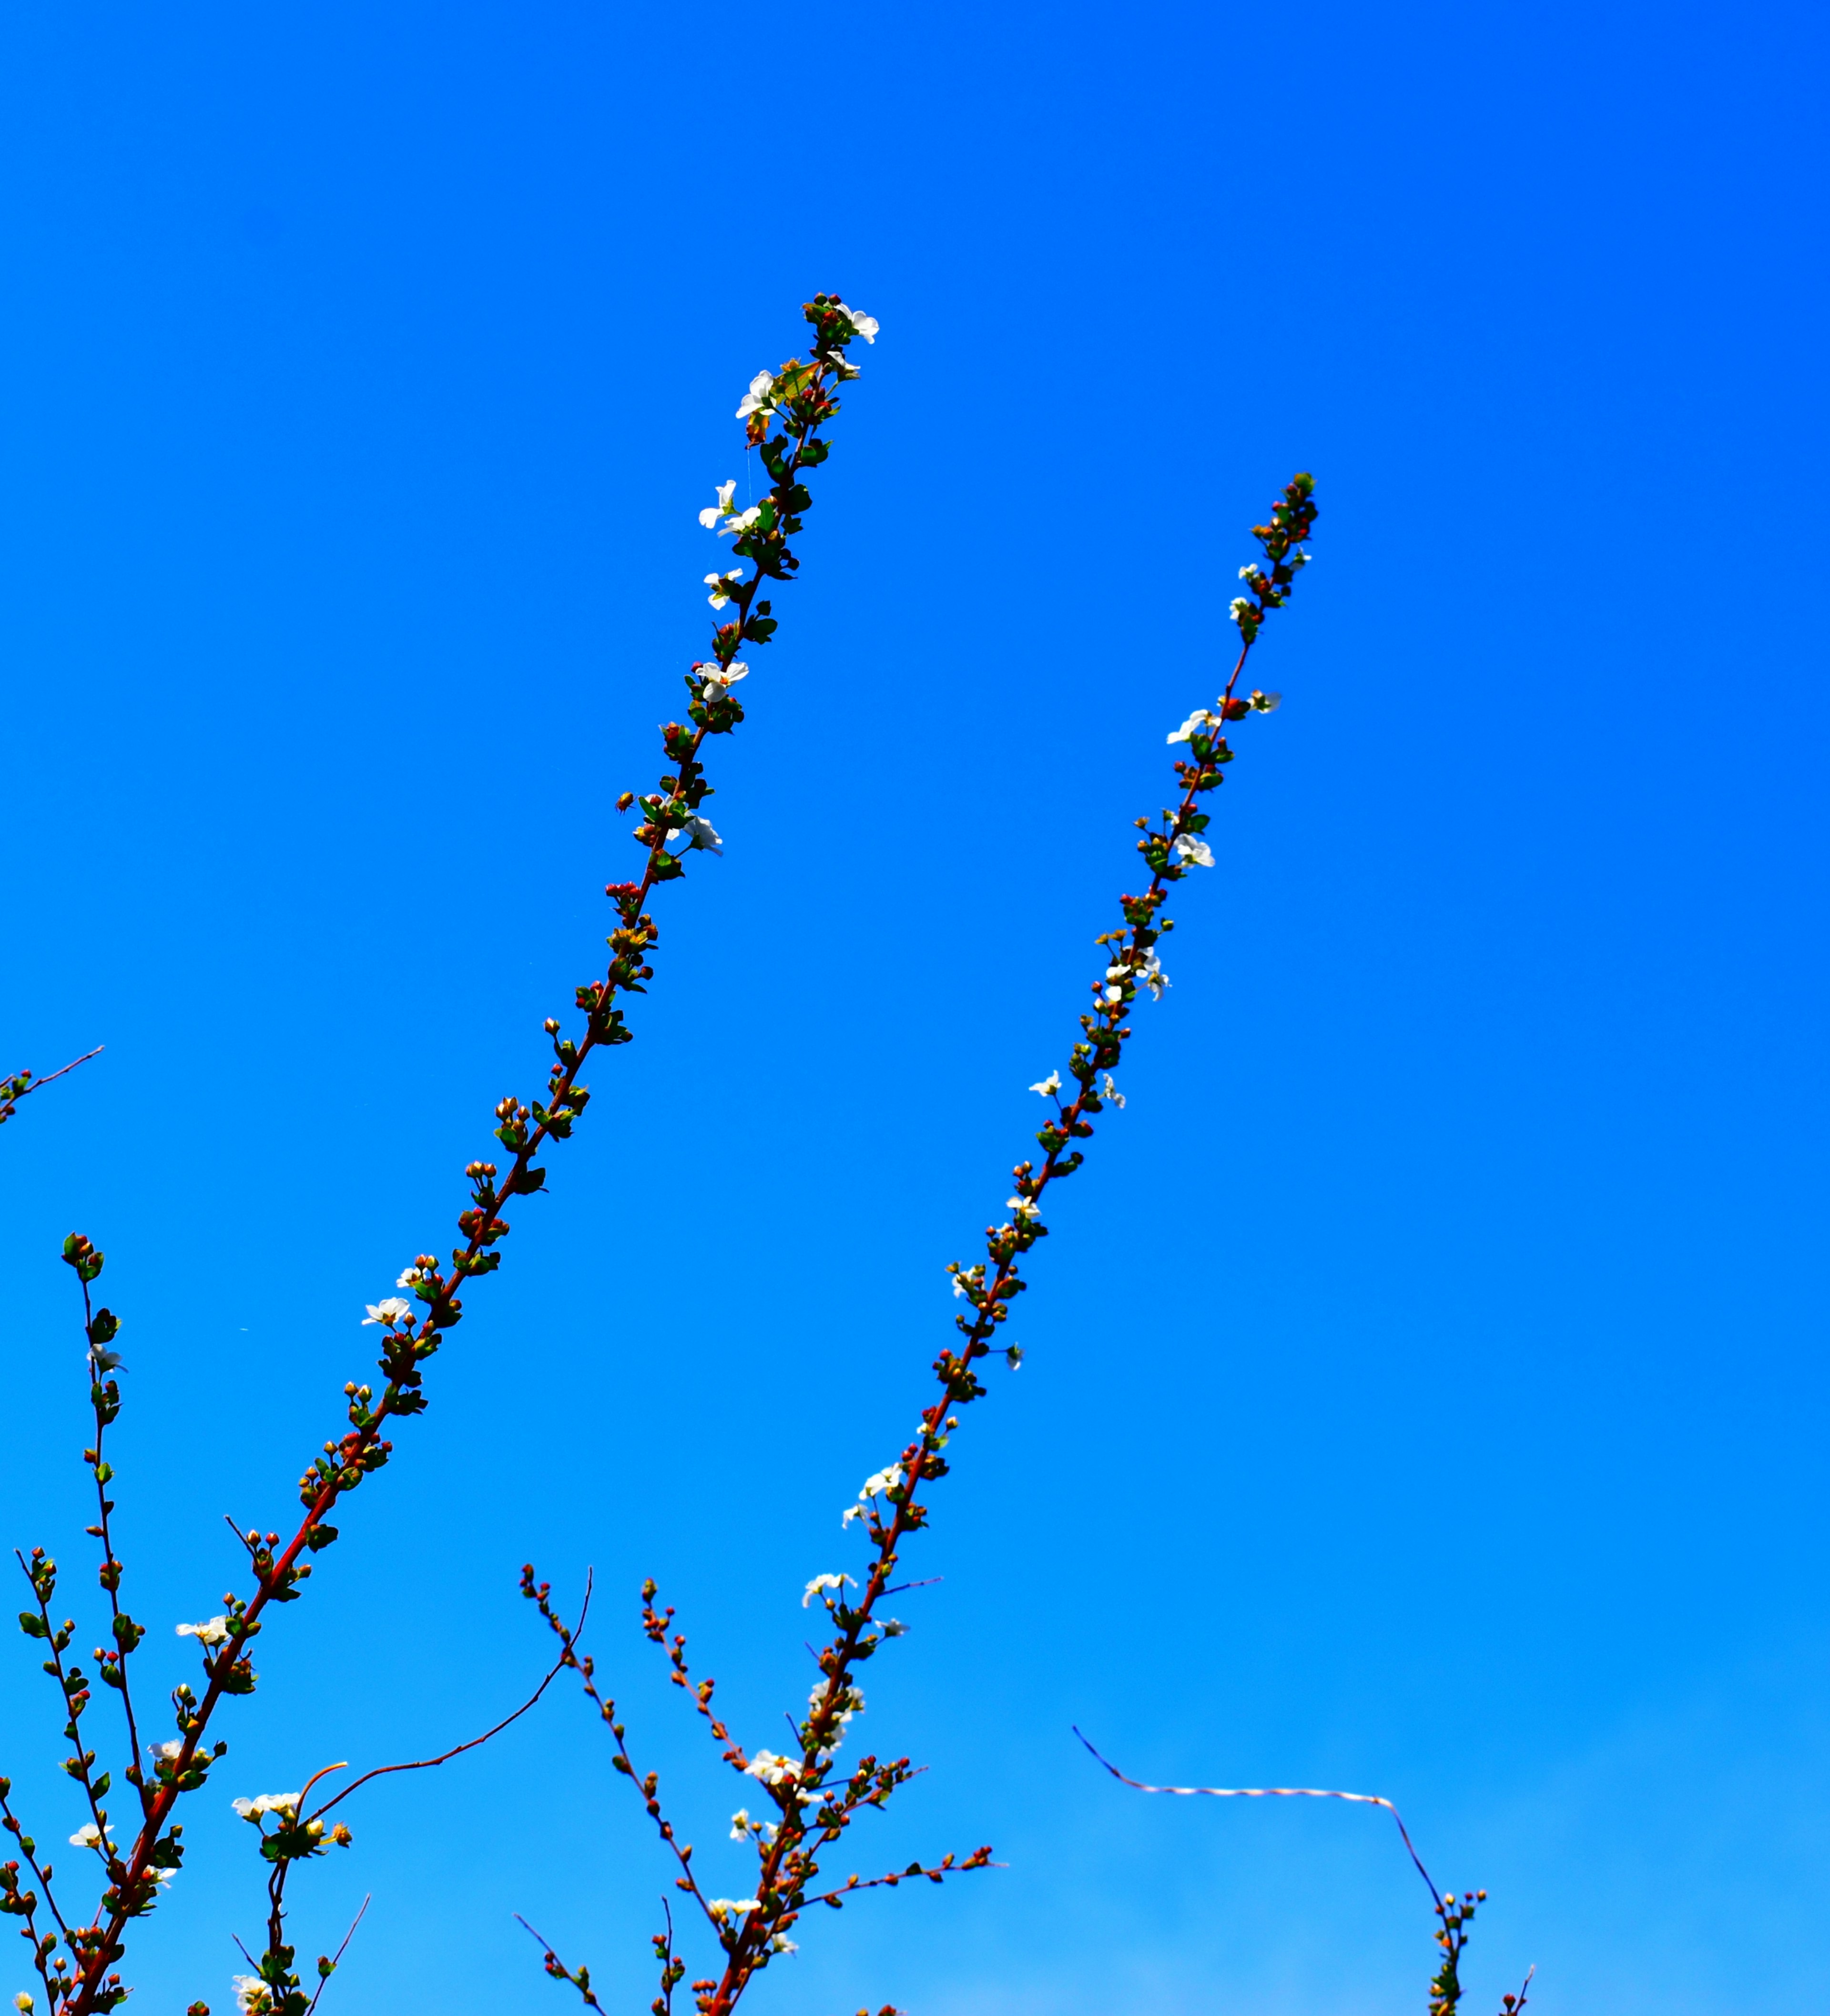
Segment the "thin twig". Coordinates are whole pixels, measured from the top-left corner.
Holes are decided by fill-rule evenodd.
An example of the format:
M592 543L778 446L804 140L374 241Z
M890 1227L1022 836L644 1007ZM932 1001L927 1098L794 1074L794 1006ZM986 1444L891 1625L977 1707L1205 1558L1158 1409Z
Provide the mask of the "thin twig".
M1072 1732L1097 1762L1121 1783L1147 1793L1179 1796L1244 1797L1315 1797L1379 1806L1391 1813L1411 1861L1429 1888L1433 1906L1440 1906L1441 1896L1417 1852L1395 1804L1383 1797L1328 1789L1301 1787L1235 1787L1158 1786L1132 1779L1105 1758L1075 1726Z
M398 1772L436 1767L487 1742L531 1709L569 1661L564 1652L525 1702L481 1735L460 1744L438 1756L375 1767L350 1783L310 1816L301 1819L301 1825L321 1817L355 1791L377 1777ZM578 1622L573 1633L574 1643L582 1633L589 1612L592 1589L591 1574L588 1571L586 1589ZM328 1771L348 1767L338 1765L326 1767L309 1782L314 1784Z
M312 2016L332 1974L336 1971L372 1900L372 1894L366 1896L335 1954L331 1959L329 1971L321 1971L319 1985L307 2007L306 2016Z

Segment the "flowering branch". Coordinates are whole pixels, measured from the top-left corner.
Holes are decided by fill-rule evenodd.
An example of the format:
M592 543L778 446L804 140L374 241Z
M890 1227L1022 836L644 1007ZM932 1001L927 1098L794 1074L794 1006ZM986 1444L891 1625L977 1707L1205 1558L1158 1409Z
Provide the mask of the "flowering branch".
M1050 1184L1079 1168L1094 1114L1124 1103L1112 1075L1132 1032L1126 1020L1141 986L1158 999L1168 985L1155 948L1172 921L1158 916L1169 887L1193 867L1213 865L1201 801L1221 783L1233 754L1222 732L1227 725L1276 708L1279 697L1259 690L1237 697L1239 679L1268 613L1288 601L1316 515L1312 478L1300 473L1286 487L1266 524L1252 527L1264 559L1240 570L1251 593L1232 604L1241 641L1237 660L1213 708L1197 710L1166 740L1189 745L1191 759L1174 765L1182 799L1158 821L1137 820L1150 880L1143 895L1121 897L1122 927L1100 934L1105 967L1066 1065L1079 1089L1064 1102L1059 1071L1031 1088L1051 1101L1055 1113L1036 1136L1045 1159L1017 1165L1009 1219L987 1229L985 1261L947 1270L972 1313L956 1317L965 1347L942 1351L933 1367L942 1389L896 1460L867 1478L841 1526L861 1520L873 1552L856 1600L845 1596L858 1582L848 1572L823 1571L807 1582L802 1607L820 1599L836 1634L814 1657L820 1672L790 1754L744 1751L712 1710L715 1681L690 1678L683 1634L668 1635L673 1611L656 1609L654 1583L643 1585L644 1635L666 1651L673 1682L691 1696L731 1768L752 1780L776 1809L776 1817L759 1823L744 1808L733 1816L732 1838L750 1840L760 1859L749 1898L707 1897L692 1868L693 1852L663 1813L655 1773L638 1773L613 1703L596 1689L592 1660L576 1654L531 1566L524 1571L523 1590L557 1634L615 1744L614 1767L636 1785L681 1871L675 1885L697 1902L725 1956L722 1975L693 1983L698 2016L729 2016L755 1976L795 1944L785 1935L812 1903L840 1909L852 1891L990 1866L990 1849L823 1891L812 1887L820 1861L865 1806L881 1807L913 1773L906 1757L884 1766L867 1755L845 1777L831 1775L848 1726L865 1708L856 1670L905 1627L876 1613L894 1582L902 1546L929 1521L921 1488L947 1474L946 1451L962 1410L985 1394L976 1370L1021 1288L1021 1260L1046 1233L1040 1203ZM589 1970L571 1971L546 1948L546 1971L589 1994ZM1014 1369L1021 1351L1013 1345L996 1348Z
M1434 1913L1442 1924L1435 1938L1444 1956L1431 1985L1428 2016L1455 2016L1462 1992L1457 1969L1479 1904L1486 1901L1486 1892L1464 1892L1459 1901L1454 1892L1439 1892L1420 1858L1395 1804L1381 1796L1306 1787L1235 1787L1161 1786L1141 1782L1120 1771L1075 1727L1072 1732L1094 1758L1118 1781L1145 1793L1176 1796L1198 1796L1221 1798L1313 1798L1380 1806L1392 1815L1408 1856L1429 1889ZM1526 2007L1529 1982L1535 1975L1535 1965L1529 1970L1519 1993L1503 1996L1500 2016L1515 2016Z
M671 769L640 801L643 819L632 835L647 856L640 880L607 887L618 916L605 974L575 990L582 1026L575 1037L546 1021L554 1059L542 1100L504 1099L495 1108L495 1136L510 1158L506 1174L485 1160L468 1165L471 1206L461 1213L448 1273L424 1253L400 1275L398 1294L369 1306L366 1322L381 1329L383 1388L345 1384L347 1427L299 1479L304 1516L290 1538L251 1528L243 1538L255 1579L249 1595L225 1594L223 1614L179 1630L197 1639L204 1654L202 1693L182 1686L174 1694L178 1738L157 1747L153 1784L145 1783L136 1758L126 1774L140 1793L143 1820L131 1848L118 1856L107 1838L99 1791L84 1775L108 1883L91 1923L66 1935L77 1964L73 1978L59 1973L49 2016L89 2016L114 2008L128 1993L111 1967L123 1955L122 1933L180 1862L179 1827L168 1824L178 1798L200 1787L226 1746L204 1747L215 1713L227 1696L252 1693L258 1680L247 1653L269 1604L297 1600L316 1553L339 1537L330 1517L340 1501L390 1460L387 1424L424 1411L424 1365L462 1316L461 1284L497 1269L510 1226L499 1213L509 1198L541 1192L546 1175L535 1158L549 1142L567 1140L591 1096L579 1074L589 1054L632 1039L617 996L645 992L659 934L646 906L655 887L683 876L686 854L722 847L702 807L711 792L700 755L708 737L733 733L744 716L732 689L748 673L737 652L769 642L777 626L764 587L793 578L799 563L791 547L812 502L803 477L830 452L821 430L840 410L838 388L859 374L845 353L853 340L874 341L878 326L833 296L819 295L804 310L813 335L806 355L755 380L739 414L773 481L762 501L737 511L730 483L700 517L709 530L733 538L732 556L747 564L710 578L713 611L735 611L713 628L711 656L687 673L687 722L664 724L661 739ZM74 1719L87 1696L59 1665L55 1669ZM36 1086L27 1075L6 1082L9 1103ZM103 1517L104 1572L119 1575ZM103 1675L121 1674L129 1644ZM39 1635L55 1636L41 1604ZM104 1488L99 1436L92 1463ZM636 802L625 790L618 809Z
M18 1100L52 1082L101 1053L105 1046L100 1045L45 1077L36 1079L28 1069L0 1080L0 1125L14 1118Z

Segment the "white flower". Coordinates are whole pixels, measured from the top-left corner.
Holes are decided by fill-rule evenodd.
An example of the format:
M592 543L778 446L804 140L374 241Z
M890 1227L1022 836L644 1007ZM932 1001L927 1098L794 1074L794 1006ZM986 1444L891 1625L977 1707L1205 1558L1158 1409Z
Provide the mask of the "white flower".
M1253 605L1246 597L1235 596L1230 603L1230 614L1236 624L1241 621L1243 615L1252 610Z
M20 2013L20 2016L31 2016L34 2006L34 1999L29 1993L21 1991L13 1997L14 2006Z
M686 818L680 830L690 836L690 846L687 850L702 848L722 855L722 838L708 819L695 814Z
M798 1774L799 1761L779 1755L766 1748L758 1751L755 1758L744 1768L745 1774L756 1777L762 1783L773 1786L779 1785L788 1777Z
M707 1907L714 1917L722 1921L728 1916L740 1918L757 1910L758 1906L758 1899L737 1900L712 1899L707 1900Z
M847 1507L841 1515L841 1529L848 1528L854 1520L863 1518L866 1515L864 1507L856 1504Z
M149 1754L159 1759L168 1762L175 1761L183 1750L182 1739L172 1739L148 1746Z
M803 1607L807 1608L816 1594L827 1589L838 1589L852 1582L852 1579L845 1575L835 1573L823 1573L816 1576L807 1584L803 1598Z
M798 1944L782 1933L773 1935L770 1942L771 1949L776 1953L791 1953L798 1950Z
M715 572L704 577L704 583L711 588L713 592L708 599L711 607L715 610L727 606L731 599L726 585L729 582L740 580L743 575L743 569L732 569L722 575Z
M262 1816L270 1813L285 1816L295 1815L301 1797L298 1792L285 1794L266 1794L252 1798L238 1798L232 1802L233 1810L242 1818L258 1823Z
M1208 726L1216 727L1221 725L1220 716L1205 709L1198 709L1191 714L1178 729L1171 733L1165 739L1169 745L1190 741L1198 729Z
M92 1822L85 1824L69 1838L70 1845L80 1848L95 1848L105 1845L111 1847L112 1843L105 1843L103 1831Z
M698 513L701 525L708 529L715 527L720 520L732 510L736 483L734 480L717 485L718 504L706 507Z
M405 1269L398 1277L395 1284L398 1288L408 1289L415 1287L423 1278L420 1270L416 1265Z
M361 1327L373 1325L391 1326L409 1315L412 1311L412 1302L401 1297L389 1297L376 1305L365 1305L368 1312Z
M1214 857L1209 845L1197 836L1183 833L1174 841L1175 851L1186 862L1205 867L1214 866Z
M1115 985L1108 985L1103 991L1103 998L1108 1003L1115 1005L1123 1000L1123 990L1122 987Z
M156 1883L161 1891L169 1885L176 1870L170 1867L149 1867L142 1872L145 1877Z
M1276 711L1281 703L1281 693L1277 692L1267 692L1255 689L1249 697L1250 704L1255 711L1266 713Z
M743 661L733 661L729 666L721 666L715 662L695 664L693 670L703 675L706 682L701 691L701 699L708 700L719 697L728 697L729 686L747 676L749 669Z
M123 1362L121 1354L110 1349L99 1346L91 1346L88 1353L89 1359L98 1373L104 1373L121 1368Z
M1018 1219L1025 1222L1039 1218L1039 1208L1032 1199L1014 1197L1007 1201L1007 1208L1011 1211Z
M773 391L775 383L773 375L766 369L758 373L751 380L747 391L734 416L740 419L747 419L755 412L771 411L772 403L769 395Z
M1154 999L1159 1001L1171 983L1162 970L1159 956L1152 949L1144 964L1137 970L1137 976L1149 989Z
M254 2016L254 2011L271 2008L271 1996L268 1985L255 1975L236 1975L231 1978L240 2016Z
M225 1616L219 1615L200 1624L182 1623L175 1628L175 1635L194 1636L207 1647L225 1643L229 1636L229 1619Z
M1058 1071L1053 1071L1045 1080L1032 1085L1027 1089L1046 1096L1051 1096L1060 1089L1061 1082Z
M1108 968L1105 977L1111 981L1121 981L1129 974L1130 968L1126 963L1115 963Z
M909 1627L893 1618L887 1621L882 1628L884 1637L894 1638L906 1634Z
M742 1839L746 1836L751 1825L747 1809L740 1809L733 1815L730 1837L733 1840Z
M1258 562L1248 562L1238 570L1238 578L1242 580L1252 581L1259 576L1260 570Z
M796 1792L797 1802L803 1807L820 1804L827 1796L827 1791L823 1788L817 1787Z
M863 1504L874 1497L896 1489L901 1485L904 1474L901 1463L896 1463L885 1467L866 1478L859 1493L859 1503Z
M880 325L876 319L853 310L841 303L837 304L840 312L849 320L855 332L868 343L874 344L876 336L880 331Z
M1104 1096L1107 1105L1117 1107L1121 1114L1125 1111L1125 1096L1112 1082L1112 1074L1107 1071ZM1163 984L1166 988L1169 983L1165 980Z
M731 533L740 537L758 521L762 514L762 506L751 505L744 511L728 517L724 523L718 527L719 536Z

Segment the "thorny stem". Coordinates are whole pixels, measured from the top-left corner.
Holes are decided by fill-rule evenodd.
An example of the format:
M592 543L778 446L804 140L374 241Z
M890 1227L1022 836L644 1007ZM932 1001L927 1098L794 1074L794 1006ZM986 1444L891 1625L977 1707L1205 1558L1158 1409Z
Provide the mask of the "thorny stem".
M387 1325L381 1363L388 1384L373 1407L367 1389L349 1388L351 1430L301 1481L305 1515L280 1553L254 1550L257 1589L229 1618L228 1641L205 1664L207 1686L185 1721L178 1755L159 1766L157 1790L143 1796L145 1821L125 1862L115 1870L95 1924L79 1935L92 1949L67 2003L48 2016L89 2016L120 1998L103 1993L106 1968L124 1951L120 1942L164 1827L194 1766L212 1718L226 1694L252 1687L245 1653L270 1601L293 1600L311 1567L301 1558L335 1539L326 1520L341 1498L387 1460L392 1446L380 1434L388 1420L423 1410L421 1364L463 1313L456 1289L467 1276L492 1271L499 1256L488 1251L510 1229L495 1215L496 1205L517 1193L534 1194L545 1179L534 1158L549 1139L566 1139L589 1096L578 1074L593 1050L629 1039L614 995L637 992L652 971L645 958L659 936L643 905L655 885L683 872L667 841L688 826L685 813L704 795L697 758L708 733L726 732L743 718L726 686L715 699L709 689L691 707L696 732L664 731L664 746L679 770L667 797L643 801L649 819L636 836L649 844L640 882L611 887L623 925L609 940L614 955L603 980L578 989L578 1004L587 1018L581 1041L557 1041L546 1106L530 1109L509 1098L499 1105L497 1135L513 1157L506 1178L498 1185L493 1165L472 1164L477 1208L459 1219L467 1243L454 1252L448 1279L423 1255L416 1294L428 1306L416 1329L411 1317ZM816 333L808 362L784 369L795 375L793 400L780 411L791 448L770 444L776 480L764 499L780 529L739 538L731 551L755 562L752 578L729 589L738 617L717 629L713 651L719 671L727 671L745 643L766 643L776 625L755 598L765 578L790 579L797 564L785 544L809 502L798 475L826 459L817 429L838 409L832 391L856 373L842 355L851 333L822 295L806 311Z

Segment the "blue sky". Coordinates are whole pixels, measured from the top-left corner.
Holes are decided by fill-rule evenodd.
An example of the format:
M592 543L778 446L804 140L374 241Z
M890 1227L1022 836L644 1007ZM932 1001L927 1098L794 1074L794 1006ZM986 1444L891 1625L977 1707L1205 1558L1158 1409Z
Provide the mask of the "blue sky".
M953 1305L942 1270L1005 1195L1167 758L1220 674L1223 603L1261 512L1299 467L1313 469L1317 562L1263 646L1274 686L1216 810L1219 867L1176 903L1172 989L1139 1019L1129 1104L1054 1213L1016 1330L1028 1359L971 1420L910 1599L913 1631L872 1672L870 1741L931 1766L881 1830L888 1866L989 1839L1001 1871L845 1913L758 1988L758 2011L1357 2013L1421 2007L1430 1931L1414 1874L1376 1813L1148 1800L1104 1780L1072 1741L1076 1721L1134 1773L1201 1782L1337 1784L1398 1801L1441 1880L1486 1886L1470 1973L1479 2005L1530 1962L1545 2009L1726 2012L1814 1996L1830 1966L1824 1361L1824 31L1820 15L1720 8L935 7L765 18L557 5L15 12L2 32L0 653L9 675L4 1070L107 1052L0 1136L2 1322L11 1377L0 1533L71 1563L85 1432L72 1288L57 1242L95 1238L125 1320L121 1549L164 1682L185 1670L163 1622L206 1614L233 1570L222 1521L276 1523L365 1366L358 1323L409 1255L446 1243L495 1100L536 1088L540 1022L596 968L633 849L611 801L657 770L654 729L704 643L697 512L740 470L739 391L798 342L798 304L839 288L883 323L823 473L780 638L719 756L721 859L667 895L660 977L501 1272L437 1365L433 1406L262 1641L263 1687L192 1817L193 1860L132 1956L148 2006L222 2006L260 1876L231 1794L475 1733L525 1692L545 1652L513 1588L526 1561L599 1583L596 1654L689 1831L717 1852L736 1803L634 1627L645 1573L685 1623L752 1745L803 1695L805 1578L845 1563L838 1507L900 1443ZM644 2007L665 1870L582 1705L571 1698L355 1814L357 1846L299 1897L312 1952L376 1899L328 2007L553 2008L512 1915L589 1961L614 2007ZM76 1819L45 1686L23 1640L0 1671L5 1769L56 1838Z

